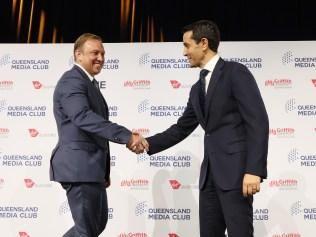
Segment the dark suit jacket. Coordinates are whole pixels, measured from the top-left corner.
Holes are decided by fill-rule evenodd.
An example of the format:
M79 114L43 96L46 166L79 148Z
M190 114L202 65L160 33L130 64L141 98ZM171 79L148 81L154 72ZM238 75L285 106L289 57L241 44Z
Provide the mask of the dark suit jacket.
M108 140L117 143L126 144L131 136L131 132L124 127L108 121L108 107L100 91L95 87L87 76L78 66L74 66L71 70L65 72L57 84L54 93L53 101L54 107L54 114L57 126L59 139L57 146L52 153L50 171L50 179L55 181L64 182L103 182L109 179L110 171L110 154Z
M263 101L255 80L247 68L241 64L234 62L229 62L219 59L213 71L205 100L205 116L203 116L200 104L200 83L199 81L192 86L187 106L182 116L178 119L177 123L173 125L165 131L148 138L150 146L148 154L153 154L166 149L176 144L184 139L200 124L205 131L204 144L204 158L201 166L200 181L200 188L203 189L207 176L208 166L211 170L214 181L221 189L226 190L241 188L243 177L245 173L253 174L263 178L267 178L267 158L269 129L268 118Z

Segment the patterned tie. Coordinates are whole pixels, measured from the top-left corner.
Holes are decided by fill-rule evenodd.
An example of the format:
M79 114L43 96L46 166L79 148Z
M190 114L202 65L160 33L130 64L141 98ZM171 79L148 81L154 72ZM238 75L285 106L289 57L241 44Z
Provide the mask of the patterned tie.
M99 85L98 81L94 78L93 77L92 84L98 89L99 89Z
M200 104L203 115L205 114L205 107L204 109L205 105L206 88L206 82L205 78L209 72L208 70L204 69L203 68L200 72L200 88L201 86L200 91Z

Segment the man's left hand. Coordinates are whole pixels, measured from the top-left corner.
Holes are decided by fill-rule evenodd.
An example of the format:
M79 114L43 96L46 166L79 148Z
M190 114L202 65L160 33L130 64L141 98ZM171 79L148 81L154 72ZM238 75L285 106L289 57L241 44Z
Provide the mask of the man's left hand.
M245 197L256 194L256 193L260 191L260 184L261 178L258 176L250 174L245 174L243 180L243 196Z
M105 188L108 188L111 184L111 180L109 177L109 180L105 180L105 184L104 182Z

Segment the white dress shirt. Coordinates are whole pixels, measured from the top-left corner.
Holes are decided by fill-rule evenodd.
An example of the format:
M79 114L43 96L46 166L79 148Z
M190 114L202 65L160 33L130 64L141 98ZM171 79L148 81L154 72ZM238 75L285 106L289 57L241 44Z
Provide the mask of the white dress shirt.
M82 69L89 78L92 83L92 80L95 78L89 74L80 64L76 63L73 64L75 65Z
M220 58L218 54L217 54L213 56L207 63L204 67L203 69L205 69L209 71L209 72L205 78L205 88L206 86L205 90L207 95L207 91L210 80L216 64L218 62L219 58Z

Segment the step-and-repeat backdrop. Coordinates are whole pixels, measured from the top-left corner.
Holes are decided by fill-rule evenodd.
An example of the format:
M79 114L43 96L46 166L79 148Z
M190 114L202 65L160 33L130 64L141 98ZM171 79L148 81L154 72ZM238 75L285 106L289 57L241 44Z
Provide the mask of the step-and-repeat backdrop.
M73 65L73 44L0 44L0 237L52 237L61 236L73 224L65 193L59 184L50 182L48 172L51 151L57 142L57 132L53 115L52 98L55 85L60 76ZM316 177L316 100L316 42L222 42L219 51L220 56L226 60L239 62L247 66L255 76L263 97L270 118L270 132L268 166L268 179L263 183L261 192L255 196L254 209L255 237L315 237L316 217L315 181ZM199 127L183 142L161 153L151 156L146 154L136 155L132 153L123 145L111 144L112 186L108 189L109 205L109 221L106 229L101 237L199 237L198 212L198 180L203 148L203 131ZM190 88L198 79L199 69L191 69L183 53L182 43L136 43L134 44L105 44L106 58L103 71L96 77L99 81L101 90L110 107L110 119L131 129L135 129L146 137L166 129L176 121L185 109Z

